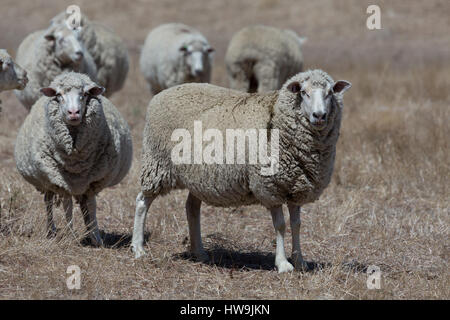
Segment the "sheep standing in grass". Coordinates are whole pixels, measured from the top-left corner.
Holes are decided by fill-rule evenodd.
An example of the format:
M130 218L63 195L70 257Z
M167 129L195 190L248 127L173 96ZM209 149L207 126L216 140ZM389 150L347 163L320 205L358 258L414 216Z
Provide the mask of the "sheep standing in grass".
M285 225L282 208L282 204L288 204L292 233L294 265L301 268L306 266L301 254L299 237L300 219L300 206L315 201L330 182L334 164L336 145L339 133L343 104L342 95L351 85L346 81L335 81L321 69L297 74L289 79L280 90L267 93L250 94L206 84L185 84L168 89L153 97L148 107L144 132L141 179L141 191L137 197L132 246L137 258L143 254L143 238L146 215L150 205L157 196L166 194L173 189L189 189L189 194L186 205L192 253L200 260L209 259L202 246L200 230L200 208L202 200L211 205L226 207L255 204L261 204L270 210L277 235L277 243L275 264L280 272L290 271L294 267L287 261L284 249L284 239ZM273 174L268 174L263 165L247 163L235 164L223 159L224 152L214 149L215 161L204 162L196 160L199 155L205 157L205 153L198 152L199 144L205 152L218 136L206 138L209 129L219 130L222 137L226 137L228 129L240 129L244 131L256 129L278 130L279 138L270 140L270 150L278 150L278 161L271 161L274 166ZM174 155L178 154L177 135L179 130L186 130L195 141L188 141L181 153L189 155L185 161L174 161ZM195 121L201 122L204 135L199 142L195 140ZM231 152L243 152L242 148L231 148ZM226 138L227 147L232 143ZM189 150L194 150L192 159ZM218 147L223 144L219 139Z
M95 81L97 70L93 58L85 49L80 40L79 30L75 29L70 29L65 25L51 25L48 29L35 32L26 37L19 47L17 54L17 62L27 70L30 82L24 90L14 92L22 104L29 110L31 107L41 96L40 88L48 86L56 76L68 71L74 71L87 74Z
M49 234L53 234L55 230L52 207L55 194L62 200L69 228L72 222L72 196L80 205L85 223L88 228L91 241L96 245L102 245L96 219L96 195L105 188L118 184L126 175L130 167L132 159L132 143L129 128L126 122L112 103L101 95L105 89L90 80L88 76L72 72L59 75L49 86L41 90L44 95L34 105L19 131L15 147L15 156L17 168L21 175L39 191L43 193L46 206Z
M96 78L98 83L105 88L104 96L109 97L115 92L120 90L124 85L129 69L129 60L128 51L124 41L111 30L104 26L96 22L91 21L82 13L80 21L80 38L86 49L94 59L97 70ZM62 12L53 18L50 23L54 26L62 26L66 24L67 16L66 12Z
M257 25L244 28L235 34L232 39L227 50L225 59L229 80L230 88L247 92L262 92L280 89L287 79L302 71L303 67L303 57L301 51L301 46L306 40L306 38L301 38L293 30L282 30L267 26Z
M13 89L22 90L24 89L28 81L27 72L16 63L15 63L6 50L0 48L0 92Z
M193 82L210 82L212 63L212 54L214 50L209 44L205 37L197 30L189 26L178 23L172 23L159 26L150 32L147 37L140 58L140 69L148 83L152 93L156 94L167 88L184 83Z

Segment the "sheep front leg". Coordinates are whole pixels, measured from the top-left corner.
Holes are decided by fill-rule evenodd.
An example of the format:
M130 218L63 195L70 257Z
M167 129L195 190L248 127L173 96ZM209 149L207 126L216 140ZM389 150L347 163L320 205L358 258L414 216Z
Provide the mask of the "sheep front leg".
M282 206L278 206L271 209L271 213L274 227L276 232L276 251L275 264L277 268L279 273L288 272L293 270L295 268L288 261L286 257L284 246L285 222L283 213Z
M136 206L135 213L134 226L131 246L134 253L136 259L140 257L146 253L143 247L144 243L144 233L146 217L150 206L154 199L154 197L145 197L141 191L136 198Z
M103 246L103 242L100 236L100 233L98 227L96 216L96 200L95 195L83 195L80 202L80 206L83 216L83 218L89 234L89 236L93 244L98 247Z
M191 193L189 193L186 203L186 211L189 229L190 242L191 246L190 248L191 252L195 257L199 261L205 262L209 260L209 257L203 247L201 236L200 211L201 205L201 201Z
M307 263L303 259L300 244L300 234L301 220L300 215L301 207L293 204L288 204L288 206L290 217L290 221L292 236L292 257L295 268L299 270L307 270L308 268Z
M52 237L56 235L56 229L53 218L53 203L54 193L50 191L44 193L44 201L46 206L47 218L47 237Z

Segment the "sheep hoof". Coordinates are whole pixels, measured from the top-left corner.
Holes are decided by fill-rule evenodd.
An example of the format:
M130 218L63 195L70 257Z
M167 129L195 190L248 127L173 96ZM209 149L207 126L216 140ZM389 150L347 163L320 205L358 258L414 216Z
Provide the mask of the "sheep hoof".
M293 265L286 260L287 261L283 261L277 264L278 272L279 273L290 272L294 270L294 269Z
M308 263L302 259L297 259L299 260L294 260L294 262L295 270L300 271L307 271L309 270Z
M146 254L146 253L142 246L132 244L132 250L135 254L135 259L138 259Z
M197 252L193 254L194 257L196 261L200 262L204 262L205 263L210 261L209 256L206 251L202 250L204 251Z

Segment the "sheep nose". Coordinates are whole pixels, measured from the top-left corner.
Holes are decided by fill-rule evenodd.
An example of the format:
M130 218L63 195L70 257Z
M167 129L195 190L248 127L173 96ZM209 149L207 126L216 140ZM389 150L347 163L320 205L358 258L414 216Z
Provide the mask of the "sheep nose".
M80 61L83 57L84 55L82 51L77 51L75 54L77 62L78 61Z
M326 116L327 114L323 112L313 112L313 114L312 114L315 119L320 120L325 120L326 118Z
M79 117L80 111L78 110L68 110L69 119L78 119Z
M194 72L195 76L198 76L202 74L203 70L201 69L195 69Z

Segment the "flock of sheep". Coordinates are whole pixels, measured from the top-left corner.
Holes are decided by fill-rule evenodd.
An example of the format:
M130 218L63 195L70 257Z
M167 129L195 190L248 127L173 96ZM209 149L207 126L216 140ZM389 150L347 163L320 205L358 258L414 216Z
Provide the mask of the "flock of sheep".
M251 26L239 31L231 40L225 58L231 89L210 85L214 49L197 29L178 23L161 25L150 32L143 47L140 60L141 70L154 96L148 105L144 132L141 168L141 190L137 197L132 247L137 258L144 254L144 232L146 216L153 199L176 189L189 189L186 207L192 255L203 262L209 258L202 245L200 226L200 207L202 202L221 207L261 204L270 211L276 233L276 251L275 264L279 272L308 268L300 250L300 206L317 200L331 180L340 126L344 92L352 86L348 81L334 81L324 70L303 71L302 43L306 40L292 31L263 26ZM120 38L107 28L82 16L80 28L70 29L65 22L65 12L52 19L48 28L31 34L20 44L15 64L5 51L0 49L0 91L15 89L16 97L30 112L19 131L15 147L15 158L18 172L44 196L49 236L57 232L53 220L53 205L62 203L69 228L72 228L73 199L79 204L92 244L99 246L103 245L96 219L96 195L105 188L118 184L127 174L131 165L133 148L130 130L126 121L107 97L122 88L128 72L129 62L127 50ZM242 163L232 164L206 163L177 164L171 157L175 143L171 133L182 127L194 136L194 121L201 121L204 130L215 129L223 133L229 129L262 129L279 131L277 171L271 175L261 175L261 164ZM282 208L283 203L288 206L292 231L292 264L287 260L284 248L285 223Z

